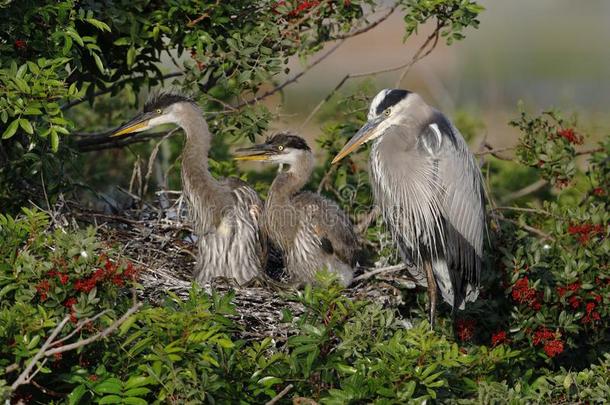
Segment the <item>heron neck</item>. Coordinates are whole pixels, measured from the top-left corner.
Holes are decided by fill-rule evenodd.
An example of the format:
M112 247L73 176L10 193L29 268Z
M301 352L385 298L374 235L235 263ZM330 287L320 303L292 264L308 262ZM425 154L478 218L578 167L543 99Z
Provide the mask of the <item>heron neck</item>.
M186 136L186 142L183 151L183 167L194 173L197 173L204 177L213 179L208 170L208 163L207 159L210 147L211 139L211 135L207 123L203 117L201 111L195 106L190 106L186 109L185 117L179 125L183 128Z
M309 179L313 170L314 163L312 153L303 153L303 155L296 160L290 165L288 169L279 173L274 180L270 188L267 201L272 203L277 202L282 202L287 201L302 189Z
M200 109L194 104L185 109L184 118L179 124L184 130L186 137L185 145L183 149L182 166L183 188L194 209L196 221L201 222L200 227L205 228L219 222L221 211L226 202L226 194L228 190L209 173L208 158L212 136Z

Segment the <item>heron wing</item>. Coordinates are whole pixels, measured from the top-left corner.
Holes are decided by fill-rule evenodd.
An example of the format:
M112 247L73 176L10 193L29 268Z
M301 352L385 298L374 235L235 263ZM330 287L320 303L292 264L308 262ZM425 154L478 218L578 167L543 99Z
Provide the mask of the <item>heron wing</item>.
M455 275L455 270L459 269L458 273L461 277L454 279L460 292L465 287L463 281L474 286L478 284L480 277L483 240L485 229L484 194L482 175L474 157L460 133L441 113L437 113L420 136L423 147L437 163L437 179L444 194L439 198L442 208L446 260L449 268ZM465 299L469 301L468 290Z
M320 248L324 250L327 254L332 254L343 262L352 266L356 265L357 256L360 246L358 237L349 218L336 203L317 194L309 192L302 192L293 197L293 203L298 209L302 217L302 223L308 224L320 239Z
M256 192L249 184L242 180L235 177L228 177L223 180L224 184L231 189L234 197L235 205L234 209L241 209L248 214L243 216L248 218L250 224L254 229L257 236L256 245L257 254L261 261L263 268L265 268L267 263L269 247L267 237L263 233L260 220L263 212L263 203L259 196Z

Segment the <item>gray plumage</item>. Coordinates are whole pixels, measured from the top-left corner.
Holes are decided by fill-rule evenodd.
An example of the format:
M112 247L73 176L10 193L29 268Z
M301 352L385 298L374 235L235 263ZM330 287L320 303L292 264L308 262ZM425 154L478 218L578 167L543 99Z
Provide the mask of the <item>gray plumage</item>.
M162 94L146 104L143 113L119 129L115 135L145 130L163 124L171 123L180 126L184 131L186 138L182 156L182 170L183 192L189 204L189 213L198 237L197 261L194 271L194 279L201 284L220 276L234 279L238 284L243 284L260 275L266 263L266 242L261 233L259 223L263 208L262 202L255 191L241 180L234 178L215 180L209 172L207 159L212 135L198 105L186 97L174 94Z
M410 271L420 285L427 287L431 279L436 285L429 288L430 300L430 319L434 322L434 303L437 286L445 302L453 307L463 309L465 301L474 301L478 296L485 228L484 198L483 181L478 165L460 133L444 115L424 102L419 95L405 90L383 90L372 101L368 116L368 123L354 136L337 156L334 163L365 142L372 141L370 157L370 174L375 198L402 257L407 264L414 264ZM425 271L429 265L430 275Z
M292 135L282 133L276 135L263 144L240 150L249 154L237 158L243 160L259 160L288 166L280 169L269 190L263 214L262 226L271 243L275 244L282 253L287 273L292 281L298 283L310 283L315 281L315 273L323 268L337 274L341 283L347 285L351 282L357 256L360 250L357 236L349 219L336 203L317 194L300 190L308 181L314 166L314 158L310 149L302 138Z

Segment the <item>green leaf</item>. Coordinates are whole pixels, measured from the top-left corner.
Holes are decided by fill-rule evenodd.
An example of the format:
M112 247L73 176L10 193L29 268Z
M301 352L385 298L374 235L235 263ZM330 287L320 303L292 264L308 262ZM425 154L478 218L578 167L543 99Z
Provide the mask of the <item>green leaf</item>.
M87 390L85 385L77 385L70 393L67 398L68 398L68 404L71 405L75 405L79 403L81 398L82 398L86 391Z
M147 385L153 382L153 381L150 377L144 376L133 376L128 379L124 386L125 389L129 389Z
M25 119L21 118L23 119L19 119L19 123L22 129L27 133L31 135L34 133L33 127L29 121L30 120Z
M116 378L110 378L103 381L95 386L94 390L99 393L120 394L122 389L121 381Z
M10 291L15 290L20 287L19 286L18 284L9 284L5 286L0 290L0 298L9 293Z
M147 394L152 391L151 390L145 387L139 387L137 388L133 388L128 390L123 393L124 396L142 396Z
M87 18L86 21L102 31L105 31L110 32L111 30L109 26L105 23L96 19L92 18Z
M94 53L91 53L91 54L95 61L97 67L101 73L105 75L106 74L104 66L102 61L98 54Z
M12 137L16 132L17 129L19 125L19 119L15 119L9 124L7 128L4 132L2 136L2 139L8 139Z
M50 140L51 148L53 152L57 152L59 144L59 137L57 132L53 128L50 133Z
M62 53L65 55L67 55L71 49L73 44L72 37L69 35L65 35L64 38L64 45L62 49Z
M136 53L135 47L131 46L128 51L127 53L127 57L126 62L128 67L131 67L135 61Z
M126 397L128 398L123 398L123 403L133 405L146 405L149 403L145 400L140 398L132 397Z
M123 402L122 398L120 396L116 395L107 395L109 396L105 396L97 403L102 404L119 404Z
M66 34L70 36L79 46L83 47L84 45L84 43L82 39L78 33L72 28L68 28L66 31ZM40 67L40 62L39 65Z

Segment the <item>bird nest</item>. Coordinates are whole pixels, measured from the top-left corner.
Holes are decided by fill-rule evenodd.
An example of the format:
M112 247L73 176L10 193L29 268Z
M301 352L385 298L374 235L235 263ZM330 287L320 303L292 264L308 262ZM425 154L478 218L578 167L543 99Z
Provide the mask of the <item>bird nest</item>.
M78 222L94 225L102 239L119 248L122 254L141 267L139 283L143 286L141 298L154 304L160 304L169 291L185 299L193 285L191 272L195 262L196 238L187 218L185 205L180 194L169 195L160 193L155 203L140 203L117 214L88 209L75 202L61 201L53 214L54 220L66 224ZM270 336L278 341L287 339L294 331L294 324L283 321L285 311L289 310L296 318L305 311L303 305L294 298L298 292L289 286L265 285L239 286L228 280L217 279L213 283L202 286L207 292L232 293L236 312L231 318L241 327L240 337L246 339L257 339ZM354 283L342 292L349 298L374 302L386 307L400 307L403 303L403 291L416 287L401 266L389 266L374 269L364 268L358 270Z

